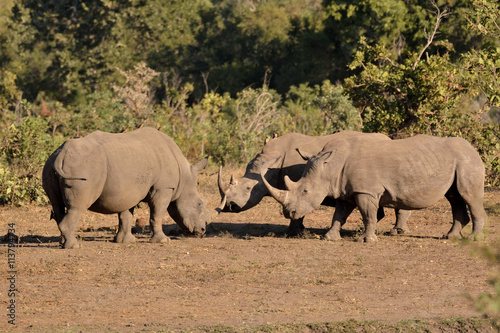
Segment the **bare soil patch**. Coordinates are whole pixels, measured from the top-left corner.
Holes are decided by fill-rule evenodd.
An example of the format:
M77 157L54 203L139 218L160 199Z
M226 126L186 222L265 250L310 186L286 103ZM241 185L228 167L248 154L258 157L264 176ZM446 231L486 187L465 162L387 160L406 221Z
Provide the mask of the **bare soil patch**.
M28 331L80 330L87 331L120 331L195 330L200 327L219 325L236 327L288 323L309 323L332 322L352 319L394 323L410 319L429 320L481 316L472 302L480 293L493 291L488 282L495 269L474 250L481 246L495 244L500 236L499 221L500 190L488 189L484 200L490 216L486 241L475 243L453 242L439 238L451 227L451 213L449 205L444 199L431 208L414 212L408 224L411 230L407 235L388 236L395 219L393 211L386 209L386 217L378 224L379 242L375 244L356 243L354 238L362 226L360 214L356 210L349 219L342 233L344 240L337 242L323 241L321 237L330 225L333 209L321 209L306 217L305 223L307 230L302 238L285 238L288 221L281 214L280 206L269 197L254 209L238 214L222 213L213 220L206 238L185 237L167 215L164 230L173 239L167 244L149 244L147 234L137 235L139 242L129 245L112 243L118 217L86 213L79 224L82 249L64 250L59 248L59 232L54 221L49 221L50 207L2 207L0 211L0 235L6 235L9 223L14 223L19 242L16 252L16 327L7 324L8 286L4 272L0 286L1 331L11 330ZM212 209L219 203L215 172L207 172L200 177L200 192ZM0 247L2 272L7 271L7 246L4 242ZM135 214L137 218L149 216L147 210L142 206Z

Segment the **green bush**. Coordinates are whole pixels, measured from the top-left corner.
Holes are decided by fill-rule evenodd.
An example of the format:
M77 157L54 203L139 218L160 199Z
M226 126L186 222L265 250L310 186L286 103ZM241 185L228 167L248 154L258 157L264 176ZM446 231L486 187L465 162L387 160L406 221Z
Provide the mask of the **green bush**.
M38 117L25 117L18 126L12 125L3 133L0 164L0 204L14 204L19 205L25 203L33 202L41 204L48 202L41 185L41 172L44 164L50 155L64 140L62 136L57 136L53 137L50 133L50 126L46 118Z

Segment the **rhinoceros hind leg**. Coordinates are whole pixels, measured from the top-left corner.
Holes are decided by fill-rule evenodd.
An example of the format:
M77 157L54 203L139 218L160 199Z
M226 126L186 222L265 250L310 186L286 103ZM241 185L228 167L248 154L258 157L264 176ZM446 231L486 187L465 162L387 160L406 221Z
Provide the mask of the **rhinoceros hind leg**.
M395 209L396 217L396 223L393 229L391 229L390 234L391 235L395 235L408 233L410 230L408 226L407 225L407 221L410 215L411 215L411 211L407 210L405 210Z
M469 237L470 239L475 240L484 240L485 236L483 232L484 227L487 217L483 204L482 199L469 204L469 208L471 213L473 225L473 230Z
M78 223L80 218L84 211L83 209L75 208L70 208L62 219L58 226L61 233L61 244L64 249L68 249L79 248L78 242L74 234L74 231Z
M452 226L448 233L443 238L452 239L457 239L462 237L461 230L469 223L470 219L467 210L467 206L465 201L458 191L455 183L445 195L451 205L452 210L453 222Z
M118 214L119 218L119 229L114 239L115 242L120 243L132 243L136 241L136 238L131 232L133 220L133 207L132 209L122 212Z

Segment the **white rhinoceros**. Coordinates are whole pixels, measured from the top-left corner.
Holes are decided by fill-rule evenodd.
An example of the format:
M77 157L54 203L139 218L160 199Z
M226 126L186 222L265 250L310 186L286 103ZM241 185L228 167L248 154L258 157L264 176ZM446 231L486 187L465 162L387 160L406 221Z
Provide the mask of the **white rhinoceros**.
M61 242L64 248L74 248L78 246L74 231L82 214L87 210L105 214L119 213L119 229L115 238L116 242L132 242L136 240L131 231L134 209L139 202L147 202L150 209L150 224L153 231L152 242L166 242L169 238L162 232L162 218L167 210L176 223L187 231L196 234L204 234L209 215L197 191L197 173L207 165L207 158L191 166L179 148L170 137L152 128L142 128L128 133L114 134L97 131L82 138L68 140L49 157L43 169L43 187L49 198L53 209L52 216L57 222L62 238Z
M263 172L268 182L279 189L285 189L284 179L286 175L293 180L298 180L301 176L306 165L306 161L300 152L316 153L322 150L325 144L334 139L344 139L349 140L361 136L371 137L373 141L391 141L388 137L382 134L369 134L352 131L342 131L331 135L319 136L309 136L297 133L291 133L270 140L263 148L262 152L257 155L248 163L244 176L237 182L232 175L228 188L222 184L222 173L220 168L218 182L222 199L218 211L236 213L247 210L257 205L264 196L271 195L259 175ZM406 224L410 212L402 210L396 210L396 224L392 232L404 232L409 230ZM296 235L304 229L302 216L296 218L291 216L284 210L285 217L291 219L287 234ZM324 198L322 205L336 207L336 202L330 198ZM380 209L378 218L381 219L384 215L383 209ZM340 231L335 238L340 239Z
M346 216L357 206L361 213L365 229L359 240L368 242L377 240L375 233L377 218L377 210L381 207L390 207L398 209L411 210L421 209L429 206L445 196L451 204L453 216L453 224L446 238L457 238L461 236L461 230L470 220L467 210L469 208L473 224L472 234L468 237L476 239L484 237L483 228L487 217L483 205L484 183L484 166L480 157L476 151L467 141L460 138L444 138L421 135L405 139L388 141L376 140L368 136L362 136L352 139L334 139L325 146L322 151L309 159L302 177L297 183L285 177L287 190L276 189L261 176L272 196L283 205L285 211L293 218L297 219L307 214L318 207L325 197L337 199L343 203L337 206L333 219L332 227L325 237L337 233Z

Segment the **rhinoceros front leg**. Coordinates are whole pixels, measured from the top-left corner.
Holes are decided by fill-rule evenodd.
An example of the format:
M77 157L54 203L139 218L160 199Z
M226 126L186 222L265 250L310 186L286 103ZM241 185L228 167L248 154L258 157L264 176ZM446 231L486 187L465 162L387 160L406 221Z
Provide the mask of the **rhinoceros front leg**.
M411 211L407 210L405 210L395 209L396 218L396 222L395 227L391 229L390 234L393 235L403 234L409 232L410 230L408 226L407 225L407 221L411 215Z
M348 217L352 212L356 206L355 204L342 200L337 200L335 210L332 221L332 225L329 231L325 235L325 239L330 240L341 240L340 231L341 227L345 224Z
M136 241L136 237L132 235L131 231L132 227L133 219L133 207L129 210L125 211L118 214L119 218L119 229L117 234L114 240L118 243L132 243Z
M290 237L296 236L302 233L305 228L303 224L303 221L304 217L297 219L291 219L289 226L286 233Z
M158 195L149 202L150 212L150 225L153 232L153 235L150 241L155 242L164 243L170 241L170 238L165 235L162 228L162 223L163 217L166 212L171 199L173 193L173 189L170 189L161 195Z
M74 231L78 223L81 216L85 210L83 209L73 207L68 209L68 210L58 225L59 229L61 233L61 244L64 249L80 248L78 242L74 234Z
M366 194L356 194L356 202L362 216L365 229L363 234L358 237L357 241L374 242L379 241L375 233L376 229L377 219L378 201L372 195Z

